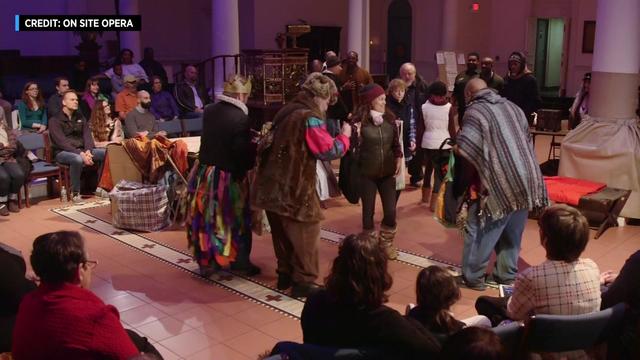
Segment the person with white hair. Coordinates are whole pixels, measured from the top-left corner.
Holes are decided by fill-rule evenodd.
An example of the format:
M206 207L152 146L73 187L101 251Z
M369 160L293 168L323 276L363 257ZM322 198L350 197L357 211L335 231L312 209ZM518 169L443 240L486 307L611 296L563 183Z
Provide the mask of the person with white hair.
M318 196L315 189L316 179L316 161L337 159L343 156L350 146L351 126L345 122L342 126L341 133L334 138L327 130L325 116L328 106L336 101L337 89L333 81L326 76L319 73L311 73L304 83L299 94L277 113L273 121L271 133L259 148L257 173L252 195L252 205L265 210L271 227L274 248L277 259L278 289L285 290L292 286L292 297L305 297L321 288L315 282L319 274L318 244L320 236L320 221L323 217Z

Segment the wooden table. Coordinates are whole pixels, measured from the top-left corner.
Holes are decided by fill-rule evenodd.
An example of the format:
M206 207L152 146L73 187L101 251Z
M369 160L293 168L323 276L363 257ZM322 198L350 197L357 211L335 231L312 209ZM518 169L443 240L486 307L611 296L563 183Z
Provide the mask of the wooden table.
M191 153L198 153L200 148L200 143L201 137L199 136L193 136L189 137L185 137L169 139L173 141L177 140L181 140L183 141L187 144L188 152Z

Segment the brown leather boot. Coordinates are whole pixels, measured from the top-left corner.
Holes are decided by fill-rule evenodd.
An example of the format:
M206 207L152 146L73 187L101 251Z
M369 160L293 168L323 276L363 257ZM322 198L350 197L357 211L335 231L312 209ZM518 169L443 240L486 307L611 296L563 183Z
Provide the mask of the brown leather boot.
M397 249L393 245L393 241L395 237L396 233L396 228L387 227L383 225L380 230L379 234L380 242L384 249L387 255L390 260L394 260L398 258L398 253Z
M426 204L429 202L429 198L431 194L431 188L426 188L424 187L420 190L422 190L422 195L421 202Z

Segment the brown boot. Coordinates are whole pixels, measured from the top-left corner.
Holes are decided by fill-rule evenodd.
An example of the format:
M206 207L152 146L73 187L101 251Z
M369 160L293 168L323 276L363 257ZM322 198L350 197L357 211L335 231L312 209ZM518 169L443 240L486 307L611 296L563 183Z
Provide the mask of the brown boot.
M421 202L426 204L429 202L429 198L431 194L431 188L426 188L424 187L420 190L422 190L422 195Z
M17 200L9 200L8 207L8 209L10 212L17 213L20 211L20 207Z
M430 198L429 209L431 212L435 212L435 211L437 200L438 193L431 193Z
M393 241L395 237L396 233L396 228L387 227L383 225L380 230L379 234L380 242L390 260L394 260L398 258L398 253L397 249L393 245Z

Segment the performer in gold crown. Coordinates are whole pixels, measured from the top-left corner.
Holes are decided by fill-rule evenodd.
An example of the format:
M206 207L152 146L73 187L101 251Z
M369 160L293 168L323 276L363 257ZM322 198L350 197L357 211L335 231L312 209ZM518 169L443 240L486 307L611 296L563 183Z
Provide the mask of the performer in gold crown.
M208 277L221 267L230 266L231 270L248 276L260 274L260 268L252 264L249 259L252 244L251 221L249 202L249 189L246 174L254 165L256 154L255 144L252 140L251 125L246 104L251 91L251 81L239 75L232 75L224 85L223 94L217 97L219 102L205 107L203 117L203 130L198 160L191 171L189 178L189 205L187 223L187 231L190 248L192 247L202 275Z

